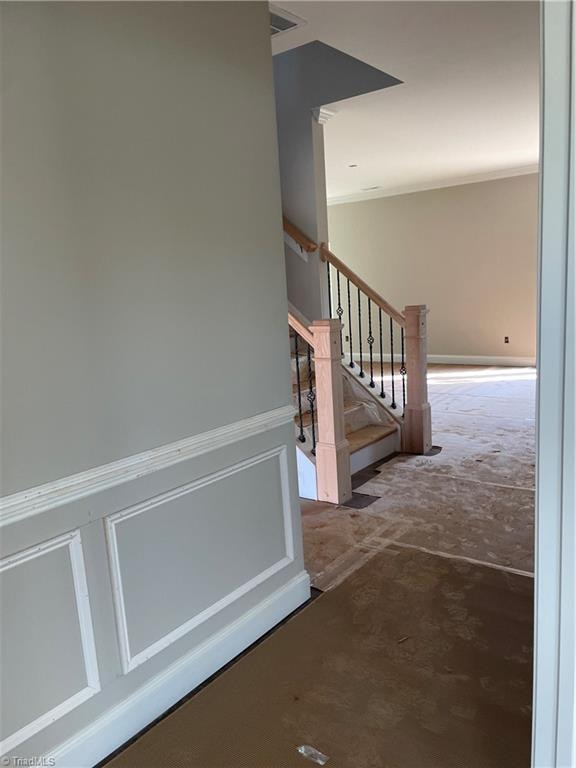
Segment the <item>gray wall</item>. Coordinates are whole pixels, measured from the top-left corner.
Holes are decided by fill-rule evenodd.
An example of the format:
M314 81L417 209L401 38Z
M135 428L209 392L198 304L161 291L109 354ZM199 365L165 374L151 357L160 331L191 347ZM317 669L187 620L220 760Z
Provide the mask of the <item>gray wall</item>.
M92 766L275 624L309 596L309 581L303 567L295 466L277 146L267 3L156 3L8 3L2 5L2 481L0 582L2 613L2 752L22 757L54 755L58 766Z
M84 3L3 6L2 190L3 194L2 271L2 349L3 493L9 493L101 464L287 403L289 391L279 192L271 74L267 44L242 45L242 35L263 35L264 13L251 2L243 9L220 3L208 13L206 3L177 6ZM266 376L255 376L248 348L269 362ZM223 24L215 46L214 23Z
M323 126L317 123L312 112L321 106L399 84L397 79L385 73L319 41L315 41L274 56L274 77L276 98L283 212L291 222L317 243L326 242L328 237L324 157ZM286 246L285 252L288 295L290 302L310 321L327 316L327 290L325 280L325 266L321 264L317 253L309 254L306 262Z

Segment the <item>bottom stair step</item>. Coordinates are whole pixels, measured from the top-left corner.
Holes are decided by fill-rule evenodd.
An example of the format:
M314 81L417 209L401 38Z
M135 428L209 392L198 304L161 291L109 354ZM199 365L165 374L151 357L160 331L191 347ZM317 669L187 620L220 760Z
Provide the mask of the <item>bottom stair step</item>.
M349 433L346 436L350 446L350 453L356 452L367 446L380 440L397 431L396 425L388 425L372 424Z
M353 474L370 465L400 451L401 447L400 429L395 425L389 425L372 424L346 434L350 447L350 467Z

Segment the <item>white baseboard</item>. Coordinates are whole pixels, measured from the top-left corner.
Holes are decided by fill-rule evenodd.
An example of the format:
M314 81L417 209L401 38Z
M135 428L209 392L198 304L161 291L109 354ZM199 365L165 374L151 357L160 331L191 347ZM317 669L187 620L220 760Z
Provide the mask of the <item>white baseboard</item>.
M307 573L303 571L286 584L234 622L216 634L155 677L126 699L47 755L47 759L53 757L56 768L91 768L124 743L245 649L308 599L310 595L310 581Z
M485 356L463 355L445 355L429 354L427 358L429 364L468 365L502 366L533 367L537 364L535 357L505 356ZM385 367L384 372L386 377L389 372L386 367L390 359L389 354L385 353ZM379 374L379 363L374 357L374 366L375 376ZM363 353L362 358L363 362L369 362L369 353ZM401 355L394 353L394 361L398 363L401 362ZM361 359L359 355L355 353L353 356L355 360Z
M428 363L434 363L454 365L473 365L502 366L533 367L536 363L535 357L494 356L474 356L452 355L438 355L428 354Z

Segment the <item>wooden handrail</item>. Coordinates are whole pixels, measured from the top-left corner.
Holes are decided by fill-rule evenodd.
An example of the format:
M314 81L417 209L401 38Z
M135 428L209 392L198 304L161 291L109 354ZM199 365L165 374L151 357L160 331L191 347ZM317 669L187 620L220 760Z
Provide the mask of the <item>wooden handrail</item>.
M320 249L320 257L322 261L327 261L331 264L342 274L347 278L358 288L373 302L400 325L404 327L406 322L404 314L390 304L363 280L332 253L325 244L321 244Z
M288 322L290 327L299 335L314 349L314 338L312 332L299 320L292 313L288 312Z
M323 242L320 246L320 257L322 261L327 261L335 267L357 287L367 295L374 303L403 327L405 326L405 315L394 307L375 291L361 278L335 256ZM305 251L309 253L318 250L318 245L308 237L283 215L283 224L284 232L290 237Z
M284 232L291 238L307 253L317 251L318 245L303 233L283 215L283 224Z

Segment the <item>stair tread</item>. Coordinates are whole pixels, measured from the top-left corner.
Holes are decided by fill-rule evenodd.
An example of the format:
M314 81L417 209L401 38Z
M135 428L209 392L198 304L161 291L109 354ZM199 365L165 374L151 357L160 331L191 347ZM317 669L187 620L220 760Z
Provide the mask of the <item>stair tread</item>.
M363 405L362 401L352 401L344 404L344 412L346 413L351 411ZM310 411L305 411L302 416L302 422L304 427L310 426L311 422L311 415ZM298 412L294 417L295 421L298 425L300 420ZM317 419L317 414L315 410L315 422Z
M384 438L398 430L396 424L371 424L351 432L346 435L350 446L350 452L354 453L367 446Z

